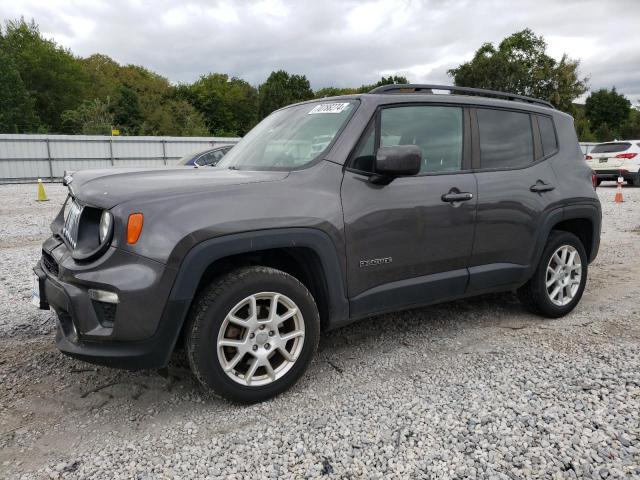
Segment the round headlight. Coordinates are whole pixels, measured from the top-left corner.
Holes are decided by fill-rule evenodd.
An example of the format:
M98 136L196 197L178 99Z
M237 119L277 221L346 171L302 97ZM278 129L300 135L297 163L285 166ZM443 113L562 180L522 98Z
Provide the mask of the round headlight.
M101 215L99 227L99 240L101 244L105 241L110 230L112 222L112 216L109 211L104 210Z

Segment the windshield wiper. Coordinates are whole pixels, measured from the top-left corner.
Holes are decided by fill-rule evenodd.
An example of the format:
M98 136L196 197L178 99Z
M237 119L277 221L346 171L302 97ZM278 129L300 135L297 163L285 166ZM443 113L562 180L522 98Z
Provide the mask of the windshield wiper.
M239 170L239 168L235 166L232 165L227 168L230 170Z

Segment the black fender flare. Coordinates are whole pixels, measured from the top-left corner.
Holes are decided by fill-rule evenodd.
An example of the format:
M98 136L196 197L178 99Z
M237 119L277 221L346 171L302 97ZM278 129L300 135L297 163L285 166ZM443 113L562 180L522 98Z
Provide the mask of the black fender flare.
M329 324L338 323L348 317L349 313L343 271L340 265L337 249L328 234L319 229L299 227L279 229L263 230L227 235L206 240L194 246L183 259L175 279L169 300L180 302L191 302L204 272L214 261L234 255L276 248L305 247L315 251L322 265L329 302Z
M592 242L590 254L588 261L590 263L596 258L599 248L601 224L601 211L600 206L592 203L586 203L584 204L575 204L557 208L550 211L546 214L540 225L538 232L531 263L527 271L527 279L529 278L537 266L552 229L558 224L565 220L578 219L587 219L591 221L592 227Z
M335 328L348 322L349 316L349 304L346 296L345 279L340 263L337 249L328 234L321 230L313 228L298 227L292 228L263 230L226 235L206 240L194 246L183 258L177 273L155 337L157 341L153 349L152 358L148 363L154 366L167 364L174 349L204 271L215 261L229 256L275 248L304 247L311 249L317 254L323 267L329 306L329 314L328 329Z
M592 243L588 261L590 264L596 258L599 250L601 229L602 217L601 208L599 203L591 203L587 204L578 204L565 206L563 209L563 220L578 219L587 219L591 221L592 227Z

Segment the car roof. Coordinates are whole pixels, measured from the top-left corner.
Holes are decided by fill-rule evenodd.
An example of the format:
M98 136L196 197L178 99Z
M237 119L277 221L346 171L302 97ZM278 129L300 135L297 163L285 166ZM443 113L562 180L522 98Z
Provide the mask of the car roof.
M282 108L284 109L299 105L322 102L349 101L357 100L364 102L372 102L380 105L402 103L424 103L473 105L489 107L496 107L522 110L527 111L571 117L570 115L550 107L541 104L529 103L523 101L511 100L473 95L451 93L447 94L431 93L363 93L361 94L352 94L320 98L297 103Z

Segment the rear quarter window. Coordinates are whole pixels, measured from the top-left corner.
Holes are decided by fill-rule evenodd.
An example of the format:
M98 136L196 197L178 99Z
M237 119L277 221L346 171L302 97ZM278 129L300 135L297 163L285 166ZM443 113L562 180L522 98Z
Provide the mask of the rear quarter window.
M554 153L558 150L557 138L552 118L541 115L537 116L543 152L545 157Z

